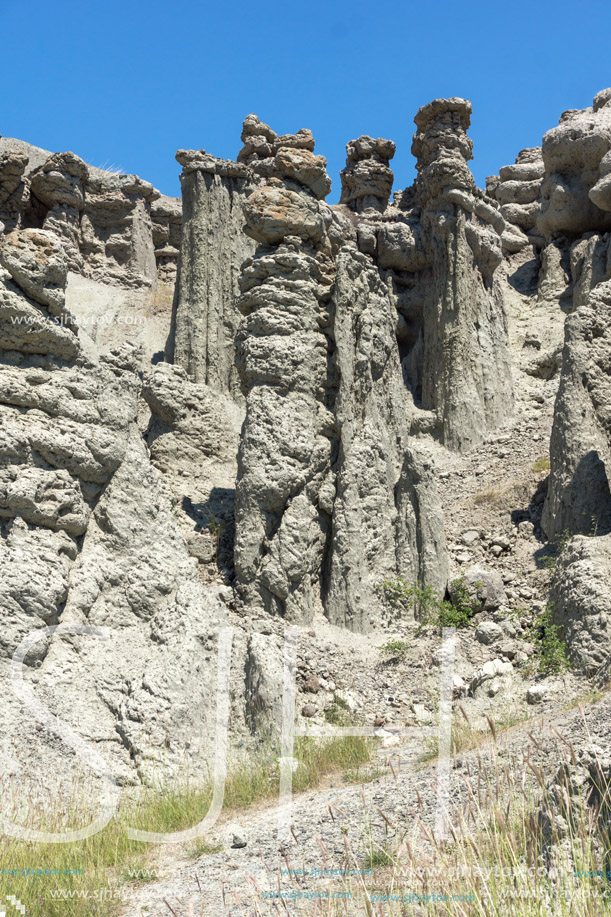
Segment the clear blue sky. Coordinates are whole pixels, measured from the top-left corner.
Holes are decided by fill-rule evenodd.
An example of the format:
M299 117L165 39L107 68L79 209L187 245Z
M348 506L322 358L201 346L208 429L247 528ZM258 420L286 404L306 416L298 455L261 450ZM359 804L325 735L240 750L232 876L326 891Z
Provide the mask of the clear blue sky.
M303 2L172 0L0 0L3 46L3 81L0 132L54 151L72 150L93 165L113 164L153 182L164 194L180 194L175 149L201 147L218 156L235 159L240 146L241 121L252 111L282 134L307 126L314 132L317 152L327 155L333 186L330 201L337 199L346 141L363 133L392 138L398 147L394 161L395 189L407 186L415 176L410 150L415 110L434 97L459 95L473 102L474 173L478 183L513 159L521 148L540 144L542 133L556 124L563 109L587 107L596 91L611 84L611 2L603 0L576 3L565 0L516 0L510 3L395 0Z

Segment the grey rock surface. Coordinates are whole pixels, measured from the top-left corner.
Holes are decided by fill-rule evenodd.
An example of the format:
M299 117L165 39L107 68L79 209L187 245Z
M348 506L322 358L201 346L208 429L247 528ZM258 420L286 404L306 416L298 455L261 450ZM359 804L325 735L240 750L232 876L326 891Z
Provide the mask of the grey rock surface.
M176 158L183 165L182 184L184 220L177 294L174 304L170 336L167 346L168 358L185 369L192 381L205 383L220 391L241 399L240 385L235 366L235 337L240 319L235 303L239 293L238 285L241 263L254 251L254 243L244 233L244 205L247 194L255 188L255 176L246 166L215 159L201 151L179 151Z
M39 228L55 232L61 240L67 256L69 269L93 280L130 289L150 289L159 281L173 287L179 252L182 220L180 200L163 196L149 183L134 175L127 175L90 166L72 152L51 153L15 139L0 137L0 220L7 231L17 228Z
M394 337L393 305L387 288L369 258L346 245L337 256L333 302L334 314L335 363L339 379L334 409L338 434L337 459L334 466L332 525L328 565L328 584L323 602L330 622L367 631L371 617L379 611L375 585L400 576L432 586L442 593L448 576L443 526L430 459L413 448L408 440L411 406L402 378Z
M554 622L562 628L562 633L567 642L572 662L592 675L605 664L611 656L610 620L611 612L611 595L609 589L609 577L611 573L611 535L592 538L576 536L570 540L563 550L557 562L550 595Z
M346 147L347 155L346 168L340 173L342 188L340 202L358 213L371 209L382 213L387 207L392 189L393 175L388 162L393 158L396 148L393 141L363 135L355 140L349 142Z
M227 616L223 604L203 587L173 513L171 496L159 473L151 465L137 425L139 380L135 372L139 354L130 343L98 359L85 354L78 333L53 321L62 308L68 261L60 237L50 230L16 230L2 239L0 291L4 329L25 327L10 323L10 316L36 314L35 332L2 332L0 339L0 604L3 614L0 660L0 677L4 686L2 768L10 778L52 782L53 774L78 775L79 759L67 764L61 743L52 731L38 730L8 686L9 659L20 641L44 625L91 625L109 628L108 643L92 635L75 638L58 634L42 641L26 658L26 679L55 714L101 751L122 783L149 779L162 767L178 775L192 754L192 765L199 767L207 755L212 667L203 665L202 644Z
M608 154L611 149L611 97L606 89L596 96L590 109L564 112L559 125L546 133L543 139L542 154L545 167L541 209L537 224L538 230L545 236L560 233L574 237L590 231L606 232L611 229L611 211L608 206L610 202L608 192L609 159Z
M611 375L608 358L611 342L611 280L599 284L590 294L586 303L566 319L562 370L556 403L550 449L551 463L548 491L542 522L545 532L551 540L564 533L606 534L611 528L611 494L609 486L611 451L611 420L608 413L611 400Z
M412 451L408 443L411 408L403 382L394 338L395 318L389 289L368 257L357 252L353 242L343 243L355 234L345 216L317 202L318 190L310 178L314 164L313 151L297 149L303 166L298 184L293 146L289 157L278 139L274 160L265 159L268 182L253 192L244 205L248 233L260 243L254 258L244 263L238 307L245 317L238 335L238 364L246 397L246 420L240 445L236 508L235 570L242 603L305 624L321 608L332 622L362 632L380 609L373 588L386 577L402 575L444 589L447 574L443 531L429 462Z

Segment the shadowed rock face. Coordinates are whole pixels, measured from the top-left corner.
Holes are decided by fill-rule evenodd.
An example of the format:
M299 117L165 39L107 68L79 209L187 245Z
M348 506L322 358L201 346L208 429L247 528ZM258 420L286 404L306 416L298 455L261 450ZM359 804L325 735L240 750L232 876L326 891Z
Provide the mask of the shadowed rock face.
M19 226L24 206L25 183L22 179L29 159L24 152L17 150L7 150L0 153L0 221L4 223L5 230L9 231Z
M611 652L608 636L608 583L611 572L609 541L611 529L611 248L611 201L609 176L611 159L611 90L604 90L595 97L592 108L563 115L559 126L546 134L542 142L545 167L542 207L537 227L548 236L549 243L542 255L557 251L564 256L564 272L569 274L564 297L573 313L566 318L561 372L550 445L550 476L541 525L550 540L581 533L597 537L571 539L559 558L553 579L551 599L555 623L562 627L573 661L592 674L608 659ZM544 258L544 265L550 266L554 259Z
M194 382L203 382L220 391L230 394L237 400L241 400L240 385L235 366L235 337L240 317L235 305L241 264L254 251L254 243L243 232L245 219L243 209L247 194L256 187L256 176L245 165L213 158L202 151L178 151L177 160L184 166L181 178L183 198L183 232L177 291L173 307L172 326L167 348L168 358L184 368Z
M421 275L423 308L422 407L435 411L442 429L444 443L451 448L465 448L478 442L512 410L513 398L506 318L502 303L493 286L493 273L502 260L501 243L504 221L500 214L477 188L467 164L473 146L466 133L470 120L471 103L456 99L434 101L420 110L415 117L417 127L412 150L418 158L414 200L420 211L422 242L427 264Z
M396 194L392 205L388 201L392 176L387 164L395 149L391 141L361 137L347 145L347 165L342 175L342 201L354 214L359 251L371 257L390 286L397 312L396 335L404 379L413 399L412 420L414 430L431 432L450 448L464 451L479 442L512 411L513 396L505 310L493 276L502 259L501 237L507 227L497 204L477 188L467 164L472 154L472 143L467 134L472 106L463 99L436 99L418 111L412 151L417 158L418 177L413 187Z

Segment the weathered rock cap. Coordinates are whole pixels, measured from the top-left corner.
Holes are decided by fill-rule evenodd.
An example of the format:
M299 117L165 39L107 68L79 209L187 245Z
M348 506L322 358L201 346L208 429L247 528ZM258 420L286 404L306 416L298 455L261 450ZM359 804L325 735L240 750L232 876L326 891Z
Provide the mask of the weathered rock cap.
M331 190L331 181L326 171L327 161L325 157L321 155L317 156L307 149L296 149L289 147L281 147L275 157L275 164L280 174L284 177L294 180L308 188L318 200L324 199Z
M84 186L89 176L89 170L87 164L72 152L54 153L33 176L31 185L33 194L47 206L52 207L56 204L73 207L82 211L84 204Z
M0 155L0 203L7 199L18 187L28 162L28 156L23 152L12 150L8 150Z
M435 99L421 107L414 116L414 121L419 130L424 131L430 128L431 122L451 120L461 124L464 130L469 129L472 106L470 101L457 97L446 99Z
M307 129L300 129L294 134L286 134L280 136L254 114L249 114L244 121L241 138L244 145L238 154L237 161L253 166L265 177L270 176L270 161L281 148L290 148L314 152L315 142L311 131Z
M394 157L396 150L396 145L392 140L380 138L373 138L368 135L363 135L346 143L347 164L355 163L364 160L371 159L386 164Z
M605 89L598 92L594 98L593 103L593 110L596 112L603 108L611 103L611 87Z
M456 97L448 99L435 99L419 109L414 118L417 129L413 139L412 153L418 160L418 167L422 168L440 155L457 153L467 161L472 159L473 144L465 132L469 129L472 107L470 101Z
M189 150L179 149L175 155L177 162L183 166L183 174L200 171L225 177L242 178L252 178L253 174L246 165L234 161L217 158L203 150Z
M270 143L275 142L278 138L277 133L268 125L260 120L256 114L251 113L244 119L241 137L242 143L246 143L251 137L260 136L264 138Z
M366 134L346 144L347 157L345 169L340 172L342 187L340 202L359 214L370 210L382 212L386 209L391 195L394 176L388 165L389 161L394 155L397 146L393 141L381 138L372 138Z

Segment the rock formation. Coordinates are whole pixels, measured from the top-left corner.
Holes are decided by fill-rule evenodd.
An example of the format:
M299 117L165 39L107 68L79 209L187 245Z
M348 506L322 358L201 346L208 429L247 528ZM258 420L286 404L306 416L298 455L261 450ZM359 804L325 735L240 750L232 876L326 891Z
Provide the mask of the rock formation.
M487 180L487 190L500 204L501 214L507 223L502 236L503 251L511 253L520 251L530 244L539 242L541 238L534 230L541 210L541 199L544 169L541 147L522 150L517 156L514 164L502 167L498 178L494 176Z
M21 222L21 216L25 208L24 201L25 184L22 179L28 159L26 154L18 150L8 150L0 152L0 220L4 225L7 231L18 228Z
M36 685L37 694L62 720L104 751L120 781L132 782L165 766L177 773L191 753L194 768L208 740L212 669L204 664L202 648L224 617L224 608L214 595L205 592L175 522L171 500L161 476L150 464L137 424L139 380L136 374L137 355L129 344L99 359L85 354L75 327L61 321L65 314L64 291L68 269L66 237L48 230L24 229L9 233L0 240L0 543L2 630L0 641L0 672L5 700L2 711L3 773L16 776L26 765L23 748L33 748L46 778L64 755L56 737L26 717L7 683L11 655L21 640L41 627L54 624L103 625L113 631L110 643L92 635L75 638L57 635L38 644L26 660L26 680ZM64 689L66 681L78 685L79 704L72 690Z
M177 160L184 166L181 178L183 198L183 237L177 294L172 317L172 326L167 347L168 358L184 368L193 382L203 382L240 399L240 388L235 367L235 336L239 321L235 303L237 297L240 266L254 248L252 241L243 233L244 218L243 207L247 192L254 187L255 177L248 167L238 163L216 159L201 151L178 151Z
M348 143L346 147L347 155L346 168L340 173L342 188L340 203L345 204L357 214L370 209L383 213L388 204L392 190L393 174L388 164L394 155L396 148L392 141L379 138L375 139L368 136L362 136Z
M473 146L466 133L470 120L471 104L460 99L436 100L419 110L415 118L417 128L412 149L417 158L418 177L414 188L414 205L420 212L422 242L426 263L418 278L422 300L422 408L436 412L444 443L451 448L465 448L481 440L487 431L494 428L511 412L513 399L506 317L501 299L493 284L493 275L502 258L501 243L504 221L496 208L476 186L467 165Z
M26 658L26 678L59 716L102 749L123 782L146 781L161 764L171 773L204 771L209 754L216 634L229 619L236 628L233 685L233 733L263 732L282 711L282 631L285 623L313 624L352 646L371 628L387 629L392 614L412 641L413 615L406 604L389 609L382 584L420 585L460 607L463 588L473 589L477 628L469 651L482 669L460 675L484 704L528 657L511 642L527 626L506 622L507 604L535 597L527 582L514 586L518 551L534 567L538 539L572 536L558 560L551 590L554 618L568 641L571 658L591 674L608 661L611 518L611 91L603 91L584 112L568 112L537 148L524 150L480 191L471 175L470 102L439 98L418 110L412 148L419 172L413 186L392 195L394 142L364 135L348 143L340 203L327 205L331 182L310 130L280 136L254 114L246 117L236 162L181 149L183 203L160 195L149 182L92 168L72 153L54 154L0 137L0 609L0 677L7 685L10 657L23 637L53 623L108 626L113 639L52 635ZM106 335L80 328L74 317L95 313L100 304L78 300L98 283L106 309L126 309L145 293L168 342L161 352L158 329L146 339L145 359L118 329ZM557 389L546 497L542 478L518 507L522 492L501 478L520 443L511 438L522 417L532 451L545 449L534 415L549 418ZM0 762L8 774L20 774L19 743L28 742L50 773L62 750L50 733L36 734L8 690L1 723L8 740ZM441 498L454 514L504 512L510 534L494 532L487 518L450 533L448 554ZM490 459L501 472L491 496L478 482ZM77 680L83 704L74 710L74 691L60 689ZM472 501L462 501L461 475L472 484ZM322 690L319 678L309 680L313 695Z
M244 263L238 308L245 317L238 334L238 365L246 398L246 418L240 445L236 505L235 559L238 588L243 605L308 623L320 607L332 622L367 631L376 601L373 587L385 577L400 574L445 588L445 549L433 484L424 460L415 457L408 444L410 405L401 376L394 334L396 319L390 292L370 258L356 251L352 226L341 213L320 202L328 190L324 158L314 156L307 131L274 140L268 128L264 143L256 143L268 182L250 194L244 206L248 232L259 244L255 256ZM269 142L274 141L274 159L269 159ZM247 150L254 144L247 132Z
M0 219L5 225L5 231L23 227L48 229L65 238L69 269L103 283L134 288L151 287L159 280L170 285L174 283L179 252L181 228L181 204L179 200L163 196L150 184L133 175L117 174L89 166L72 152L52 154L11 138L0 138Z

